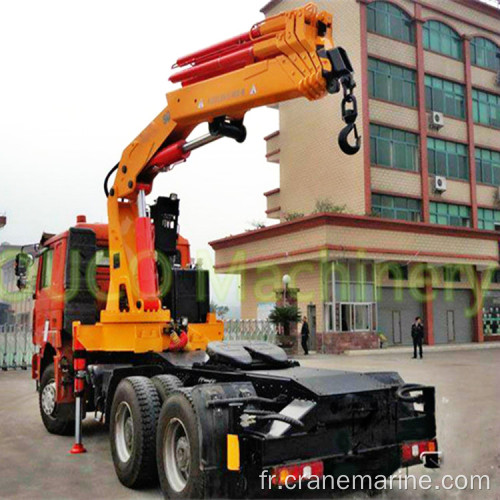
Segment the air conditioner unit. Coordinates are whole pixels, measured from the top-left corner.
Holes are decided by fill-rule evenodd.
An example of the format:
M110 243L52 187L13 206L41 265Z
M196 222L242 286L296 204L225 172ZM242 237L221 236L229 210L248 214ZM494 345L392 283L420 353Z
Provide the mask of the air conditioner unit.
M440 176L436 176L434 179L434 188L435 192L440 193L444 193L447 189L447 181L446 177Z
M429 116L429 124L430 128L437 129L441 129L444 125L444 117L443 113L439 112L431 111L430 115Z

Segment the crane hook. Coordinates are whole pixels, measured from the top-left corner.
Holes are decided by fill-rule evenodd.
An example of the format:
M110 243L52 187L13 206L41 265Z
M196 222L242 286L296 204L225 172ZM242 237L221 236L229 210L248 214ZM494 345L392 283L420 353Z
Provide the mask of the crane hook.
M338 139L338 143L341 150L347 155L353 155L357 153L360 149L361 145L361 137L359 136L356 124L350 123L343 128L339 134ZM352 131L354 132L354 136L355 144L353 145L350 144L348 138Z
M361 149L361 137L358 132L356 122L358 115L357 100L353 93L353 91L355 84L351 77L349 76L340 79L343 89L344 96L341 105L342 115L342 119L346 124L339 134L338 139L338 143L341 150L347 155L354 155ZM350 145L348 138L351 133L354 133L354 145Z

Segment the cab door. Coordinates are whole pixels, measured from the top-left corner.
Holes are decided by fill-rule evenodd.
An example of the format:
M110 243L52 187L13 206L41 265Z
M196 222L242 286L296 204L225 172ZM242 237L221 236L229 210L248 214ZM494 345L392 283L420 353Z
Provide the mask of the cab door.
M54 254L54 249L49 247L43 252L39 258L39 270L37 278L37 282L35 295L34 326L34 336L33 340L34 344L40 346L47 341L48 334L50 327L51 295Z

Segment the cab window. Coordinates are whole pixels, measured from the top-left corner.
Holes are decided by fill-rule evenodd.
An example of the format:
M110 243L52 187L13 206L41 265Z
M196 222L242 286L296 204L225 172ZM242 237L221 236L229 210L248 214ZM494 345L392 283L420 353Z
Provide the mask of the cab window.
M42 257L42 264L40 285L40 289L47 288L51 286L52 279L53 257L53 251L54 250L50 249L44 253Z

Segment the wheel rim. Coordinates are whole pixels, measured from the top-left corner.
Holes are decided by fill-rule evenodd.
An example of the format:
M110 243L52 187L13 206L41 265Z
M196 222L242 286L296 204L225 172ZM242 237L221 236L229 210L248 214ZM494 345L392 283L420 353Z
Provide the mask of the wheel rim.
M118 406L115 418L115 443L118 456L121 462L127 462L130 458L132 453L134 442L134 426L132 414L130 407L124 400Z
M189 438L184 424L178 418L173 418L168 423L165 435L164 444L164 470L168 481L173 489L178 492L182 491L185 487L190 477L191 461L191 450Z
M53 416L56 406L56 385L54 379L51 379L44 387L42 391L41 398L41 404L43 412L48 416Z

